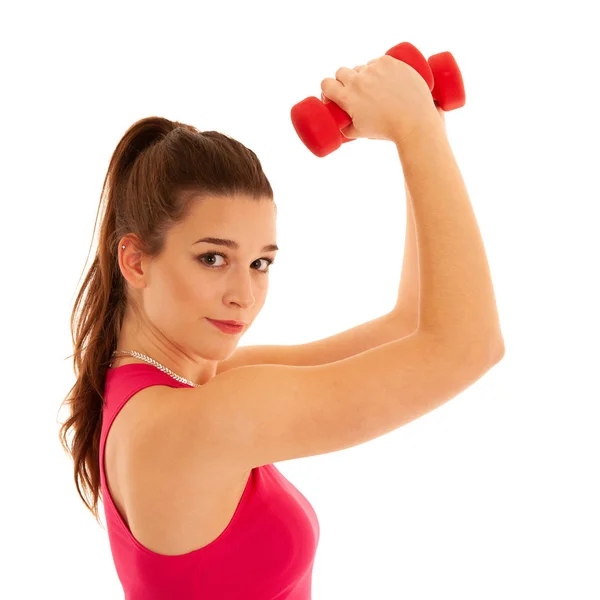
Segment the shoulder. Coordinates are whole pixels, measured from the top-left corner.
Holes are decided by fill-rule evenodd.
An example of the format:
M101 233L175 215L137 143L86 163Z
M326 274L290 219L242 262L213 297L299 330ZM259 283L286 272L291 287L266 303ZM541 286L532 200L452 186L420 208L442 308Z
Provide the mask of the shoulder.
M214 384L223 377L218 375L206 384L198 388L182 387L173 387L166 385L155 385L142 390L136 394L136 416L130 421L130 426L137 428L135 448L132 448L139 460L150 465L159 476L161 466L172 475L178 475L174 471L179 469L182 477L189 477L190 469L196 473L214 474L220 473L228 480L236 481L247 471L231 463L228 452L219 452L220 445L211 437L208 425L212 408L218 406L223 393L222 386Z
M185 407L194 402L199 404L207 396L204 388L181 388L164 385L153 385L137 392L130 400L132 409L120 426L119 445L114 454L116 462L112 470L111 493L125 520L138 539L148 547L157 548L160 553L182 554L188 548L203 547L219 523L219 514L215 514L215 505L226 504L243 486L249 475L249 469L236 468L211 448L210 440L205 434L200 419L195 425L196 436L190 437L186 421L191 414ZM170 536L175 532L188 532L179 535L175 541Z

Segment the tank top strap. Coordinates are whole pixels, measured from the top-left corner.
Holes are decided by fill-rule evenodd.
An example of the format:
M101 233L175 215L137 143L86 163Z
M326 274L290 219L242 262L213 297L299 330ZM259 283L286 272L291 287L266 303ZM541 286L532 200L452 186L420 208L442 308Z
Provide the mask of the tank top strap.
M104 394L104 410L110 412L118 411L133 395L144 388L156 385L163 385L178 388L191 388L191 386L176 380L156 367L150 364L131 363L114 368L108 368L106 376Z

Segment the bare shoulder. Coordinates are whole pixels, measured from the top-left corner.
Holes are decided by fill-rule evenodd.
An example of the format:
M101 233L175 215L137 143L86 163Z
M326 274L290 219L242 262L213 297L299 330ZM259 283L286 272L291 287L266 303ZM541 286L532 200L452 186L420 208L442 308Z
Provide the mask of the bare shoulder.
M209 485L214 494L229 489L248 477L249 469L238 462L231 461L226 453L219 451L220 445L212 442L207 420L207 407L217 405L218 392L214 391L213 386L203 386L199 388L179 388L162 385L156 385L141 390L129 402L136 402L134 410L127 416L127 440L128 456L132 457L129 472L139 481L149 483L151 487L159 483L162 489L171 489L179 496L194 497L192 485Z
M143 415L139 421L144 424L139 428L143 433L143 454L145 462L150 457L153 467L157 472L162 464L166 470L173 472L176 464L179 472L188 473L190 469L197 474L219 473L227 476L227 480L236 481L248 471L237 464L225 461L225 457L211 441L207 417L210 407L218 405L219 395L223 393L213 384L223 375L217 375L213 380L200 388L183 388L159 385L148 388L139 393L145 393ZM193 420L193 425L188 421Z
M106 472L109 479L112 498L132 533L144 546L162 554L179 555L204 546L212 541L224 530L238 503L250 473L215 450L205 439L205 430L198 419L194 440L189 439L183 426L175 427L179 415L186 412L186 404L202 402L206 396L203 388L177 388L159 385L145 388L136 393L123 408L125 412L115 422L116 426L112 440L107 440Z
M270 463L340 451L385 435L431 411L458 395L478 380L502 358L491 354L485 345L446 343L427 333L418 331L411 335L336 362L313 366L297 366L273 364L250 365L225 371L200 388L162 388L156 390L158 401L153 402L152 439L163 455L195 464L209 456L214 467L235 474Z

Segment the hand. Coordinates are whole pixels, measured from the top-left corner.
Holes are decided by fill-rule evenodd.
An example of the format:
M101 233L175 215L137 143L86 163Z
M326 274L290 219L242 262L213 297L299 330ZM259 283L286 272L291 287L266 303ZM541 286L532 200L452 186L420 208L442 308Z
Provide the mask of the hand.
M422 126L433 120L436 108L431 93L424 79L411 66L388 55L385 55L353 69L342 67L336 72L336 78L327 78L322 81L321 86L324 98L332 100L350 116L352 123L341 131L344 136L351 139L361 138L389 140L399 142L408 137Z

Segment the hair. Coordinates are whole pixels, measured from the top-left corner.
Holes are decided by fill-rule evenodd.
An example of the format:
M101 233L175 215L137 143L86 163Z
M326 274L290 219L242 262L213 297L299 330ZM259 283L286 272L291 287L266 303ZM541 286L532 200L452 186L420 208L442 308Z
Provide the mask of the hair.
M127 304L127 288L118 263L118 244L123 237L134 233L139 250L152 259L159 256L163 250L168 230L188 217L191 205L206 196L227 197L240 194L257 201L273 200L273 190L255 153L233 138L215 131L200 131L192 126L155 116L139 120L130 127L119 142L110 161L101 193L96 222L101 209L102 213L98 246L95 257L76 297L70 323L74 350L73 359L76 382L61 405L68 404L71 413L60 429L59 438L64 449L74 461L74 481L80 497L99 523L98 500L101 496L99 455L105 380L112 353L116 347ZM73 429L72 446L67 445L67 432Z

